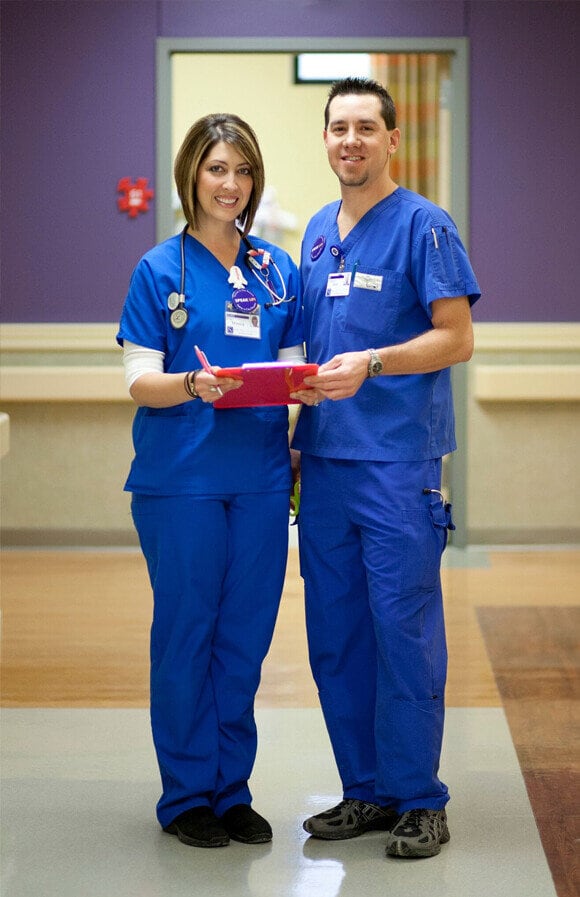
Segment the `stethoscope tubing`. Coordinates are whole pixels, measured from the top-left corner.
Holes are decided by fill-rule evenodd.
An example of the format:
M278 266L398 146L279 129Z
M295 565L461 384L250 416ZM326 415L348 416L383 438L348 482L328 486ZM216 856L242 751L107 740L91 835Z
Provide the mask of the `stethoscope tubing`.
M287 298L287 288L279 267L269 254L268 265L264 266L257 262L255 256L266 251L254 247L246 235L241 237L247 250L245 254L245 261L250 271L270 296L273 301L263 304L266 309L288 302L296 300L294 296ZM170 321L174 329L181 329L187 321L188 313L185 307L185 288L186 274L185 241L186 235L189 225L187 224L182 230L180 238L180 287L178 297L173 294L169 294L178 301L177 307L173 308L170 317ZM274 291L268 280L268 268L271 263L281 286L281 296Z

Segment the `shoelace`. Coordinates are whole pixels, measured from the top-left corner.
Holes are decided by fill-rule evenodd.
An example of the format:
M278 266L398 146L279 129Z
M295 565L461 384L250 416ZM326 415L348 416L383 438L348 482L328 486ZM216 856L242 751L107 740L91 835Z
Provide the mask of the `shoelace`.
M414 809L409 811L403 827L406 831L421 830L422 827L421 824L423 813L420 809Z

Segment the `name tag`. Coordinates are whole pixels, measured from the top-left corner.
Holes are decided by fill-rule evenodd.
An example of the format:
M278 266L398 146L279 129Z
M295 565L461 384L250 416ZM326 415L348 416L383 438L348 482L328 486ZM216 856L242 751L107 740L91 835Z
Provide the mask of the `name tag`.
M225 335L241 337L253 339L260 339L261 334L260 317L261 310L260 306L253 312L247 314L235 311L231 303L227 301L225 312Z
M347 296L350 290L352 272L339 272L339 273L329 274L327 282L326 293L326 297Z
M375 291L380 291L382 288L383 277L380 275L372 275L357 271L354 280L354 287L357 288Z

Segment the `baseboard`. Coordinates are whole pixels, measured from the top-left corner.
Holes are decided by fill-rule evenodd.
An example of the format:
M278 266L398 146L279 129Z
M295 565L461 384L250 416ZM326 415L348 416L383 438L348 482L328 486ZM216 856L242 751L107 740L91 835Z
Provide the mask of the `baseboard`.
M137 535L134 529L120 530L57 529L12 528L3 530L1 536L2 547L52 548L63 547L111 547L132 549L139 544Z
M469 528L467 536L467 544L472 545L559 545L580 545L580 528L576 527L538 528L516 528Z
M33 548L103 547L123 549L132 549L139 546L137 534L134 530L42 529L14 528L2 530L1 542L3 547L8 548L12 547ZM538 529L520 529L478 528L469 530L468 534L467 545L471 547L504 545L509 546L580 546L580 528L570 528ZM290 526L290 548L297 548L296 528Z

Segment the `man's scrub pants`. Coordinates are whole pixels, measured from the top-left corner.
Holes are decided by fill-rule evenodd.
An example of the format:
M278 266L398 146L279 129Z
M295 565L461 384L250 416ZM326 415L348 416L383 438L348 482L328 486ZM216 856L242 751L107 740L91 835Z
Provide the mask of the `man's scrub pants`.
M423 489L440 490L441 460L414 463L350 461L321 458L302 453L301 500L299 523L301 570L305 583L307 632L311 666L346 799L355 798L394 808L399 814L414 808L441 809L448 800L448 789L438 778L443 731L447 655L440 576L440 559L452 524L449 506L435 493L424 494Z
M287 560L289 499L288 492L207 496L133 496L132 511L153 590L154 606L151 634L151 725L162 781L162 794L156 810L160 825L167 826L181 813L195 806L210 806L218 816L237 803L252 803L248 782L258 749L253 703L260 679L262 662L270 645L282 591Z

